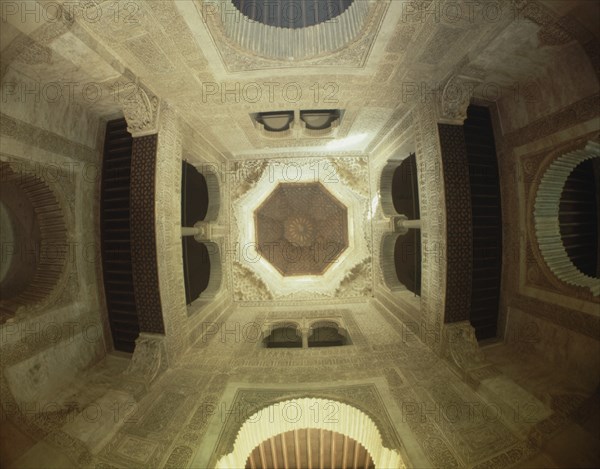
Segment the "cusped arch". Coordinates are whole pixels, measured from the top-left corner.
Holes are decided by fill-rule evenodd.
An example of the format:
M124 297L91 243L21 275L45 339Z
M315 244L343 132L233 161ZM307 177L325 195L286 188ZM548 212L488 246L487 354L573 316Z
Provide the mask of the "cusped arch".
M584 149L576 150L562 155L552 162L542 177L536 196L534 212L535 231L541 255L549 268L557 278L570 285L587 288L596 296L600 296L600 280L586 275L575 266L569 257L561 239L559 216L561 194L571 172L581 163L589 159L600 157L600 144L591 140Z
M245 467L247 459L251 452L264 441L281 433L301 429L320 429L340 433L353 439L362 445L370 455L376 468L387 469L402 469L406 467L398 451L384 447L381 434L375 423L367 414L356 408L341 402L317 398L302 398L289 400L273 404L260 410L252 415L242 424L234 443L232 452L222 457L216 464L216 469L227 469L233 467Z

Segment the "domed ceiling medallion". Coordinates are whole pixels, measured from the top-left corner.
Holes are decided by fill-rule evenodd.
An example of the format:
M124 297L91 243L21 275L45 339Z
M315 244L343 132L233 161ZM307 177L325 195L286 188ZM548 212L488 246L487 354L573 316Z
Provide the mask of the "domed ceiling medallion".
M255 210L256 239L259 253L284 276L307 275L320 275L339 258L340 254L348 248L348 227L347 208L320 184L316 183L287 183L279 184L262 204Z

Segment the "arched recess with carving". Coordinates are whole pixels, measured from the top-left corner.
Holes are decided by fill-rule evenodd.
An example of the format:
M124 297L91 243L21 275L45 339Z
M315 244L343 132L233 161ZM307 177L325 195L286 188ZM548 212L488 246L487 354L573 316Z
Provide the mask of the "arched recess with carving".
M356 408L341 402L317 398L302 398L289 400L271 405L260 410L249 417L242 425L233 444L233 451L219 459L216 465L216 469L224 469L234 467L244 467L252 451L263 442L285 432L302 429L321 429L343 434L363 445L371 457L376 468L398 469L406 467L399 452L395 450L384 447L381 434L375 423L367 414ZM332 414L332 407L335 411L335 418L328 418L324 417ZM324 416L316 419L315 415Z
M420 229L403 229L399 232L396 226L390 224L390 230L382 235L380 250L380 264L385 285L393 292L407 290L419 295L421 280L421 244ZM380 180L380 200L383 213L393 221L399 217L408 220L416 220L420 218L416 157L414 153L402 160L390 160L383 168Z
M218 294L221 288L222 282L222 263L221 254L219 246L216 242L209 241L209 242L202 243L206 246L210 263L210 275L208 283L205 290L201 293L201 298L209 301L215 298Z
M222 259L219 245L213 237L213 227L219 216L221 198L219 181L216 173L205 169L204 166L196 167L184 160L182 172L182 227L197 228L197 233L192 236L184 236L182 240L183 262L186 299L186 304L195 306L188 309L188 314L198 311L198 307L210 302L218 295L222 284Z
M535 230L539 249L544 260L549 268L557 278L568 284L589 289L595 297L600 295L600 279L587 276L577 268L569 257L562 240L559 216L561 197L564 188L569 176L580 163L595 158L600 158L600 146L598 142L591 141L582 149L573 151L562 155L552 162L543 175L536 194L534 213Z
M326 320L320 320L312 322L309 326L308 333L308 347L340 346L345 345L350 345L351 343L349 335L346 329L340 325L340 323L334 320L328 319Z
M388 232L383 235L381 243L380 254L380 261L384 282L386 286L390 291L395 292L406 290L406 286L401 283L396 272L395 257L395 251L397 240L401 235L398 233Z
M208 195L208 205L204 221L210 222L218 219L220 210L221 202L220 186L218 178L214 172L204 171L200 167L200 173L205 177Z
M266 331L263 331L263 342L266 348L302 348L302 332L299 324L294 321L281 321L270 325Z
M3 258L0 282L0 323L30 309L41 309L51 301L54 295L62 291L61 285L65 280L67 268L67 258L69 254L65 213L54 190L42 177L31 171L23 172L15 165L5 162L0 162L0 177L2 184L0 195L2 250L2 256L9 255L7 259Z
M392 189L394 178L396 171L402 164L402 160L389 160L382 170L380 181L380 188L379 192L381 207L384 215L390 217L398 214L394 206L394 203L392 195Z
M246 463L245 469L269 469L274 467L293 468L306 468L335 469L345 468L352 469L374 469L375 467L371 458L364 446L345 435L339 433L321 429L301 429L279 434L274 437L264 441L253 450ZM312 451L312 447L315 443L319 447L319 451Z

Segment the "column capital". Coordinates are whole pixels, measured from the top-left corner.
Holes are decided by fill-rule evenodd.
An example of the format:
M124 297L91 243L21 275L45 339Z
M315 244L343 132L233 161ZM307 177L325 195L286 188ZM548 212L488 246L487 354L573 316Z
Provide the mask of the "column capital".
M128 132L135 138L158 133L160 102L158 97L138 81L134 84L135 88L133 93L128 87L123 89L124 98L122 98L123 112L128 125Z
M445 84L442 94L438 102L438 123L454 125L463 125L467 115L467 109L474 94L475 89L483 80L459 74L450 77Z
M400 214L390 218L390 227L391 231L398 234L403 235L407 234L409 229L421 229L421 220L409 220L407 216Z
M196 234L194 234L194 239L198 242L215 242L218 238L222 238L225 236L226 228L225 226L217 224L217 221L200 221L194 224L194 229L196 230Z

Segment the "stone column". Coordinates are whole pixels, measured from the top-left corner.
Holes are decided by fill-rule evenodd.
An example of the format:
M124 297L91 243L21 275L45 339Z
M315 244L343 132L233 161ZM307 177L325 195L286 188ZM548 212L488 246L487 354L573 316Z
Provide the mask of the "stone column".
M302 330L301 328L302 338L302 348L308 348L308 340L310 329L304 328Z
M181 227L181 235L182 237L195 236L199 234L200 232L199 228L193 227Z
M220 225L215 221L206 222L204 221L196 222L193 227L181 227L181 237L193 236L197 242L215 242L224 237L227 232L227 227Z
M409 229L421 229L421 220L410 220L404 215L398 215L390 218L391 226L391 230L396 233L403 235L407 233Z

